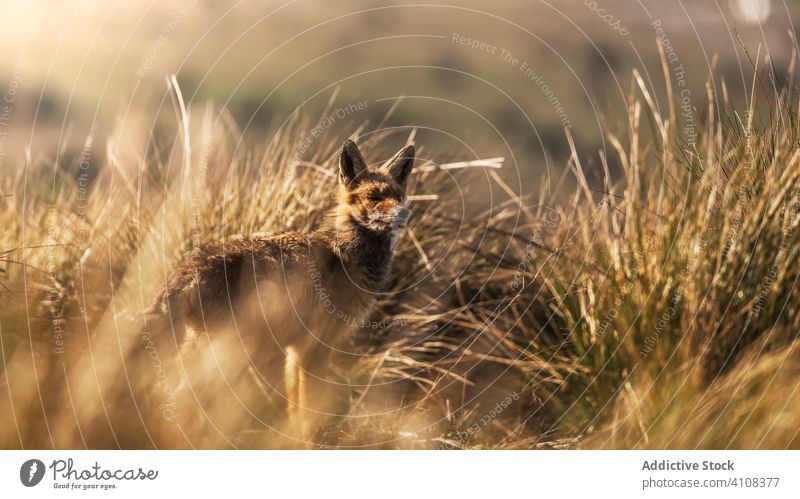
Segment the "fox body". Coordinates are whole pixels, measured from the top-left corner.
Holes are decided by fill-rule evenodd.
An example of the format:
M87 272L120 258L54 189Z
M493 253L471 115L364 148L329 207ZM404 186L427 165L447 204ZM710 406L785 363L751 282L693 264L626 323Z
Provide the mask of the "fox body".
M303 414L309 403L306 386L309 373L316 379L323 379L331 344L338 335L365 318L375 300L375 295L383 290L390 272L393 246L399 233L409 220L411 213L406 204L406 188L413 165L415 152L413 146L407 146L380 168L370 171L355 142L346 141L340 152L338 201L319 229L309 233L289 232L267 237L244 237L200 247L178 266L147 315L153 320L168 321L174 334L169 339L182 355L204 335L227 334L235 336L247 353L247 357L270 386L278 386L281 378L290 418L296 419L304 435L308 430Z

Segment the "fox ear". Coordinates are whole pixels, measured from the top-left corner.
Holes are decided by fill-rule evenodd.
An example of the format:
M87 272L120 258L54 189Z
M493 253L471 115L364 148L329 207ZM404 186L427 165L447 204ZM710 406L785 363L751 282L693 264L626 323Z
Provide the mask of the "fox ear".
M382 168L389 176L393 177L396 182L405 188L408 179L412 170L415 159L415 147L412 145L408 145L396 153L394 157L388 161Z
M349 187L357 180L359 176L367 170L367 166L363 157L356 144L350 140L346 140L341 151L339 161L339 175L340 181L344 186Z

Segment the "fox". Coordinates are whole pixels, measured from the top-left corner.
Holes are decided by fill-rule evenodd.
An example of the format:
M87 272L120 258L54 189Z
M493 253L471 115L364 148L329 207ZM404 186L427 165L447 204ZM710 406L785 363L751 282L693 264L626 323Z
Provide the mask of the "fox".
M266 385L275 387L285 401L287 419L297 435L305 439L311 438L314 409L310 381L324 380L330 352L337 337L368 317L378 294L384 292L389 278L395 245L412 214L406 192L416 153L414 145L406 145L379 168L370 168L355 142L346 140L338 153L338 185L334 204L317 229L306 233L285 232L267 236L242 236L219 243L201 245L177 266L145 315L150 322L170 323L163 341L176 347L178 358L187 357L203 338L229 333L241 344Z

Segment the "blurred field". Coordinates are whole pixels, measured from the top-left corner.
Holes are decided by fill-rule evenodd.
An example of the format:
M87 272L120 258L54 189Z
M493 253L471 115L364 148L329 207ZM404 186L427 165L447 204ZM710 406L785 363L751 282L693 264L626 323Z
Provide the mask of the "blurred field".
M790 24L796 5L774 6L766 27L721 19L732 13L696 3L667 6L652 1L640 12L617 0L603 3L631 33L624 37L584 4L505 3L483 13L480 4L379 8L367 2L340 8L318 2L223 4L193 1L117 6L91 1L76 11L71 4L8 3L9 20L1 29L11 109L1 120L3 152L0 173L0 351L3 361L0 393L0 448L161 447L282 448L308 446L283 434L280 403L225 346L202 353L191 366L196 386L166 386L162 418L120 410L119 394L143 379L158 384L158 354L142 372L125 368L127 351L141 347L141 317L176 262L200 243L253 233L314 228L331 201L337 148L350 136L375 159L384 159L406 141L416 142L420 154L412 182L414 219L398 245L392 287L364 326L340 344L331 413L317 428L311 446L325 448L800 448L798 268L800 200L800 134ZM549 85L570 120L567 128L542 88L519 69L524 61ZM484 50L453 42L453 32L488 43ZM519 67L498 58L488 46L504 47L519 60ZM666 35L659 53L653 21L659 19ZM165 410L194 416L177 426Z
M117 126L125 129L118 147L127 154L141 153L151 135L159 137L172 119L165 78L176 73L189 108L210 101L228 109L245 133L262 136L270 125L281 124L296 110L313 117L319 114L337 88L344 105L367 100L366 110L337 121L378 123L400 94L408 97L386 125L429 127L426 142L460 155L479 150L481 155L507 157L515 184L518 171L525 189L535 189L542 174L556 177L570 153L562 128L566 117L579 153L585 156L610 147L605 139L610 117L624 113L631 69L638 68L660 106L666 97L656 45L659 26L685 71L682 78L699 114L709 72L713 67L720 96L724 80L732 103L745 106L752 73L750 59L769 51L778 77L784 79L792 44L789 33L800 13L797 2L768 2L770 13L760 26L735 13L737 0L716 3L606 0L597 4L587 1L531 2L516 0L491 4L467 0L437 6L416 2L373 2L362 0L334 4L317 0L226 3L208 0L44 2L4 1L5 22L0 27L0 43L6 56L0 62L0 82L21 76L6 140L8 156L21 157L28 146L34 155L61 149L64 155L79 155L82 139L92 128L101 143ZM494 52L452 40L455 34L495 48ZM107 160L105 146L91 151L97 164ZM595 163L586 166L601 180L602 169ZM557 110L553 98L563 107L563 117Z

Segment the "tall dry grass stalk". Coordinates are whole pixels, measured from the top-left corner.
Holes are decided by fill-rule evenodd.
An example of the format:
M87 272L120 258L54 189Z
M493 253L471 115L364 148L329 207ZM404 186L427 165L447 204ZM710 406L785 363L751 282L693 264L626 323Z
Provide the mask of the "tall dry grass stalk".
M696 143L687 143L673 96L664 110L636 75L624 134L608 136L616 158L599 157L604 172L593 185L576 153L553 191L536 199L518 196L497 173L503 159L467 161L420 148L419 162L412 180L414 219L398 245L392 289L380 301L370 319L379 327L359 327L336 364L342 389L314 440L321 447L435 448L646 447L782 448L800 445L797 337L800 327L798 276L800 181L796 95L788 91L765 92L766 73L758 76L748 110L738 115L727 101L718 109L711 98L699 117ZM133 155L122 132L108 140L105 162L91 179L79 156L71 162L44 156L28 159L13 178L4 179L0 216L4 305L0 311L0 343L4 365L0 390L0 447L152 447L167 433L176 447L299 447L270 422L281 407L244 364L228 365L224 381L216 369L227 358L224 349L194 366L201 389L166 385L162 420L154 423L138 404L121 412L120 398L144 378L158 384L158 351L146 373L127 370L123 362L131 348L142 348L141 317L177 260L201 242L261 232L310 229L320 221L335 185L333 157L344 136L307 141L312 123L296 119L279 128L264 144L241 143L242 133L225 113L215 115L210 108L187 110L177 94L178 123L173 140L159 140ZM353 129L363 150L389 152L409 134ZM178 428L169 425L169 410L196 412L196 425ZM619 164L622 178L612 181L609 164Z

